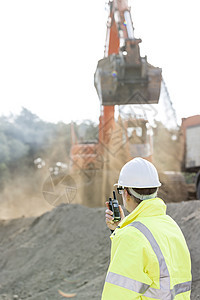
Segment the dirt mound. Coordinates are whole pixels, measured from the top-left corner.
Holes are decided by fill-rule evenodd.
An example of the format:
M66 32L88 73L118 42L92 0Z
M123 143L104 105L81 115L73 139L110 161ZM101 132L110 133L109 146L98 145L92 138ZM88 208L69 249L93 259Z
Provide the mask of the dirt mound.
M36 300L48 300L65 299L59 294L58 290L68 293L76 293L75 299L83 300L96 299L100 299L106 273L109 261L110 247L109 237L110 233L105 224L104 219L104 208L89 208L76 204L70 204L57 207L53 210L37 218L24 218L0 222L0 300L23 299ZM189 201L191 202L172 203L168 204L168 212L178 223L182 228L192 255L193 283L192 299L198 299L200 296L200 273L198 267L200 263L199 243L200 235L199 229L200 225L200 201Z

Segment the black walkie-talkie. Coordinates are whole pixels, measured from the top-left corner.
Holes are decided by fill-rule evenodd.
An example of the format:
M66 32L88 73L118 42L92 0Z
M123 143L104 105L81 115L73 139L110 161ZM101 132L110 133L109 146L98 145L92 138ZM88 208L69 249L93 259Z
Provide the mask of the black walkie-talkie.
M116 195L114 190L113 192L113 198L114 198L113 200L110 196L109 199L109 208L113 213L114 222L117 222L121 220L118 201L116 198Z

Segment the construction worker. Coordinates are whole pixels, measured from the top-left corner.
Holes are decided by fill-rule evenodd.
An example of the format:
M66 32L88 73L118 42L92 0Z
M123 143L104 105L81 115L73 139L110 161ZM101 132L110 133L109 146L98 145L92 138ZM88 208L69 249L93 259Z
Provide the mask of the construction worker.
M161 185L157 171L153 164L144 159L137 157L125 164L121 170L118 182L118 191L122 196L124 206L130 214L125 217L122 209L120 206L121 221L117 223L113 222L112 212L107 203L106 218L107 227L114 231L111 235L112 246L111 249L111 258L102 295L102 300L131 300L140 299L185 300L190 299L191 287L191 263L190 254L184 237L179 227L176 223L170 216L166 215L166 206L162 199L157 197L157 193L158 189Z

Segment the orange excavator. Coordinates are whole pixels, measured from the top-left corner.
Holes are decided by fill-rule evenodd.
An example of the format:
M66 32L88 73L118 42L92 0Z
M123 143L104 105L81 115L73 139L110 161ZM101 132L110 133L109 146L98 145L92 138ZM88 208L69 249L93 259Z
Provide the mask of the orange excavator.
M130 116L124 120L119 116L118 121L115 121L115 105L123 106L135 104L149 104L158 103L159 99L161 83L161 69L150 65L147 61L147 57L141 57L139 45L142 39L136 39L134 35L134 29L129 6L127 0L113 0L108 3L109 7L109 11L107 23L107 29L104 58L99 60L96 71L94 75L94 83L100 102L101 110L100 108L99 129L98 134L96 137L96 142L87 141L83 143L78 143L73 126L71 127L72 140L72 144L70 156L71 162L71 171L81 171L92 184L94 187L94 172L104 170L107 174L106 179L108 176L110 167L107 161L111 162L114 157L120 153L115 151L123 148L122 155L124 158L124 162L135 156L141 156L151 160L151 143L147 128L147 120L134 116ZM102 204L101 200L95 204Z

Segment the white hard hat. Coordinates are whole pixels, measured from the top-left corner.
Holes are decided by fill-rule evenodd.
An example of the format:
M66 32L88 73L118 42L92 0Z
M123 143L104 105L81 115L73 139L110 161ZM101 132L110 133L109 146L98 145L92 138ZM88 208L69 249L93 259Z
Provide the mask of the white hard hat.
M114 185L116 185L124 187L141 188L147 188L160 187L161 185L160 181L159 180L158 173L156 169L152 163L140 157L136 157L130 161L125 164L122 168L120 173L118 183Z

